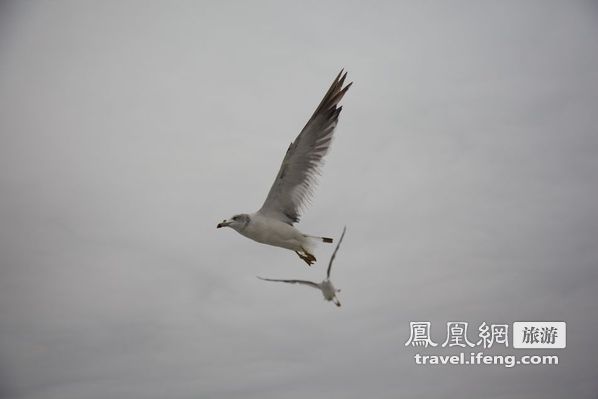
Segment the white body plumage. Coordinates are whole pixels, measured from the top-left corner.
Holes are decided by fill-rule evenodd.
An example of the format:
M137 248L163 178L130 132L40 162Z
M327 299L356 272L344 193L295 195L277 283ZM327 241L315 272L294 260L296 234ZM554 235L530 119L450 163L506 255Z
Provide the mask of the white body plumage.
M302 253L307 252L311 253L313 246L313 239L303 234L295 227L276 219L264 216L258 212L249 215L248 223L237 231L244 236L260 243L284 248Z
M321 290L324 297L327 301L331 301L336 298L337 289L334 286L331 281L327 279L318 284ZM337 306L340 306L340 302L338 302ZM337 303L337 301L334 302Z

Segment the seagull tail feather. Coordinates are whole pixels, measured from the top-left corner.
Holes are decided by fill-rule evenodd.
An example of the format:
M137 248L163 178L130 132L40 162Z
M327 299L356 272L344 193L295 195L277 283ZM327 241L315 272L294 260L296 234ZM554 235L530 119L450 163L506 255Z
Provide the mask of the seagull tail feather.
M304 236L313 239L317 241L320 241L326 243L333 243L333 239L328 237L323 237L306 235Z

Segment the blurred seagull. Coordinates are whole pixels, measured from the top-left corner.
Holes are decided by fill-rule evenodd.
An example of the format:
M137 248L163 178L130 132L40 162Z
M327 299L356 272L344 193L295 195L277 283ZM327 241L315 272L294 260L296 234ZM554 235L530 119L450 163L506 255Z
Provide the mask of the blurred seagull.
M305 235L292 225L299 221L300 214L311 198L323 160L329 149L342 107L338 105L352 83L343 86L347 74L341 70L312 116L295 140L290 144L275 180L261 209L251 214L238 214L218 224L217 228L230 227L246 237L258 242L295 251L309 266L316 261L312 248L316 242L332 243L332 238Z
M327 271L326 279L319 283L314 282L305 280L294 280L272 279L257 277L260 279L266 281L282 282L296 284L302 284L310 286L319 289L322 293L326 301L333 301L339 307L342 305L336 296L336 293L340 292L340 289L336 289L330 280L331 268L334 259L346 232L346 225L343 230L342 234L336 247L330 259Z

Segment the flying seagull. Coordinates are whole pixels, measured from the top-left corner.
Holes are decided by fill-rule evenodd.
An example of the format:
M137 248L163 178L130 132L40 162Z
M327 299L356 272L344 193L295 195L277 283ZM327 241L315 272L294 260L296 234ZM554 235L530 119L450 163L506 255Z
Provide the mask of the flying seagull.
M273 279L258 277L259 279L267 281L282 282L296 284L302 284L310 286L319 289L322 293L326 301L333 301L339 307L342 305L336 296L336 293L340 292L340 289L336 289L330 280L331 268L334 259L341 243L344 237L346 230L346 225L343 230L342 234L336 247L330 259L327 271L326 279L319 283L314 282L305 280L295 280Z
M313 251L314 244L318 242L332 243L332 238L305 235L292 225L299 221L301 211L305 208L311 197L325 156L329 150L336 125L342 108L339 103L353 82L343 87L347 73L341 70L312 116L295 140L290 144L274 182L263 205L257 212L250 214L238 214L218 224L217 228L230 227L246 237L258 242L295 251L309 266L316 261Z

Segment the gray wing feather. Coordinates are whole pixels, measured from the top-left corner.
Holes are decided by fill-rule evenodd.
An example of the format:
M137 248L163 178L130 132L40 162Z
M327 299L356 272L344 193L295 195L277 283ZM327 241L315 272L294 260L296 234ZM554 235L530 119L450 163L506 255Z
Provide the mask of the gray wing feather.
M338 243L330 259L327 271L327 279L331 278L330 277L332 264L336 256L337 252L344 237L346 230L346 225L343 229L343 231Z
M315 288L320 289L319 285L316 283L310 281L304 280L295 280L277 279L273 279L263 278L258 276L257 278L266 281L278 282L282 282L294 284L302 284L311 286Z
M275 180L262 207L259 212L267 216L276 218L290 225L299 221L301 211L310 201L323 162L323 158L329 150L334 132L342 106L338 105L353 82L343 87L344 82L347 74L341 70L312 116L295 140L290 144Z

